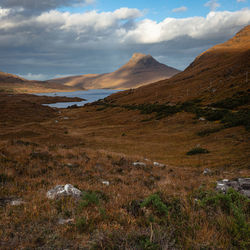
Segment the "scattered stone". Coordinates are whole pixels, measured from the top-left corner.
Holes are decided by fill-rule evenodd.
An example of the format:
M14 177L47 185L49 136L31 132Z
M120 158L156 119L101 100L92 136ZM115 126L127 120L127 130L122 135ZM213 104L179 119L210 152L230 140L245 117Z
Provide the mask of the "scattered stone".
M23 200L19 199L15 200L12 200L10 203L10 205L14 206L18 206L24 204L25 202Z
M70 163L66 163L64 166L71 168L78 168L80 165L77 163L72 163L74 164Z
M166 166L167 165L156 162L153 162L153 165L157 167L165 168Z
M55 120L55 123L58 123L58 120Z
M21 205L25 203L22 199L18 198L0 198L0 206L5 206L9 204L9 205L13 206L17 206Z
M75 198L79 198L80 197L82 192L78 189L74 187L74 186L70 184L66 184L65 186L61 185L57 185L56 187L52 189L47 192L47 198L50 199L56 199L65 196L71 196Z
M68 120L70 118L68 117L63 117L64 120Z
M216 190L220 191L224 193L226 193L227 192L229 188L233 188L233 189L250 198L250 178L238 178L230 180L226 179L225 179L218 181L217 182Z
M66 224L70 224L74 222L74 219L59 219L58 224L62 225Z
M200 121L204 121L207 120L203 117L200 117L199 119Z
M143 162L133 162L133 166L141 166L145 167L147 165Z
M102 184L108 186L110 185L110 182L108 181L102 181Z
M211 175L212 173L212 171L210 169L206 168L205 168L203 172L203 175Z

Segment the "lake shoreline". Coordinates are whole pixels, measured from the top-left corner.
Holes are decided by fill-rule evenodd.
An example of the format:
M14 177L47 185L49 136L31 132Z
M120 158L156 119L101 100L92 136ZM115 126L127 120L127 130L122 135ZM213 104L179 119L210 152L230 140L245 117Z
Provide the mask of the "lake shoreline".
M85 104L93 102L104 98L110 95L118 92L123 90L105 89L91 89L91 90L84 91L86 90L81 91L67 92L62 92L42 93L36 93L37 96L54 97L74 98L78 98L79 99L75 101L63 102L65 101L59 102L53 102L43 103L43 105L48 106L54 108L67 108L71 106L80 107L85 105Z

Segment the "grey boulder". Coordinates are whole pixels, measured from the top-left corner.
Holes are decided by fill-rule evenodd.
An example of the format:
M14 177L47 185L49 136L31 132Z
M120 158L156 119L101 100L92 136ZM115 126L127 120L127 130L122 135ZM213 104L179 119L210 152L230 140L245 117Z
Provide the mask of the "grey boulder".
M230 180L226 179L218 181L217 182L216 190L220 191L224 193L226 193L227 192L229 188L233 188L233 189L250 198L250 178L238 178L236 179Z
M80 198L82 192L78 189L74 187L74 186L70 184L65 184L67 185L58 185L56 186L52 189L47 192L47 194L46 194L48 199L56 199L65 196L71 196L75 198Z

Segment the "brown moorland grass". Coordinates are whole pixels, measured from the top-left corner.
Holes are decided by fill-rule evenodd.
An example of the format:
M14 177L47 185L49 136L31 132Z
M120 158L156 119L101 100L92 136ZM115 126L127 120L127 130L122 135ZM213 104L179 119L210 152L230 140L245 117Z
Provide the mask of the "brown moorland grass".
M202 71L206 65L206 60L197 62L188 71L176 76L174 85L164 82L114 95L102 101L77 109L61 110L44 107L37 103L22 101L15 107L10 105L7 98L2 107L7 108L5 114L1 113L0 128L0 249L171 249L249 249L249 200L230 189L226 195L214 191L216 180L249 177L249 102L241 96L247 96L249 84L243 81L242 73L249 65L248 52L233 51L229 56L222 57L225 71L218 75L217 68L212 66L212 71ZM68 197L51 201L46 198L46 192L56 185L70 183L82 191L82 198L78 201ZM223 76L224 81L216 86L216 91L200 91L200 87L209 87L207 83L212 72L217 80ZM208 55L207 62L219 60L221 54ZM26 202L18 206L12 206L10 202L18 198ZM186 155L191 150L197 153L197 148L205 150L206 154ZM189 84L192 95L187 96L186 89L181 89L185 84ZM228 107L220 107L221 103L227 106L226 96L235 104ZM158 97L162 97L163 106L158 106L154 103ZM59 219L70 219L70 223L61 225ZM226 67L231 67L232 72L227 77L222 75L227 72ZM193 100L198 94L205 98L199 102ZM211 168L211 174L203 175L204 168ZM146 106L137 107L134 103L148 102ZM135 161L143 162L147 165L133 165ZM162 91L158 93L155 88L160 86ZM156 161L166 166L155 166ZM204 86L197 85L202 78ZM191 104L183 103L188 99L192 100ZM185 75L192 78L181 80ZM122 106L129 102L129 107ZM102 183L109 180L109 185ZM233 78L240 81L231 82Z
M211 207L208 211L204 207L195 205L195 194L202 187L206 190L213 190L216 180L225 178L244 177L249 176L248 160L249 152L249 133L242 127L227 128L204 137L197 136L197 132L208 127L218 126L218 122L201 121L194 118L194 114L183 112L159 120L141 121L154 115L144 115L137 111L129 111L123 108L107 108L97 112L99 106L91 105L79 109L54 111L53 117L44 116L42 120L31 122L29 116L23 118L21 122L8 120L0 123L0 158L2 182L0 192L0 198L21 198L25 203L19 206L1 205L0 209L1 217L1 248L49 248L60 249L66 247L72 249L93 247L107 249L119 247L123 249L130 248L144 249L150 247L154 249L173 248L225 248L246 246L246 239L234 241L235 235L229 230L235 230L234 216L220 209L214 213ZM80 207L81 202L66 198L56 201L51 201L46 198L46 192L55 185L70 183L83 191L92 191L98 198L98 205L91 203L85 207ZM140 202L158 192L161 199L168 207L168 216L159 215L153 207L140 208ZM209 154L189 156L185 153L198 145L209 150ZM210 176L205 176L201 173L207 166L214 173ZM60 219L72 219L71 223L63 225L58 224ZM146 166L132 166L135 161L146 162ZM164 163L166 167L153 166L154 161ZM106 186L102 181L109 181L110 185ZM32 155L38 151L38 158Z

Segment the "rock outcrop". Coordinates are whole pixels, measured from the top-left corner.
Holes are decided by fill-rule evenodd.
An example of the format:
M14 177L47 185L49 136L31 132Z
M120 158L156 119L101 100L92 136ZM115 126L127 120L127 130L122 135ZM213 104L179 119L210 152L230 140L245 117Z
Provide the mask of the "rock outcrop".
M80 198L82 192L78 189L74 187L74 186L70 184L66 184L65 186L61 185L57 185L56 187L52 189L47 192L47 198L50 199L56 199L65 196L71 196L75 198Z
M218 181L217 180L217 184L216 189L221 192L226 193L229 188L233 188L233 189L250 198L250 178L236 178L238 179L233 179L231 180L225 179Z

